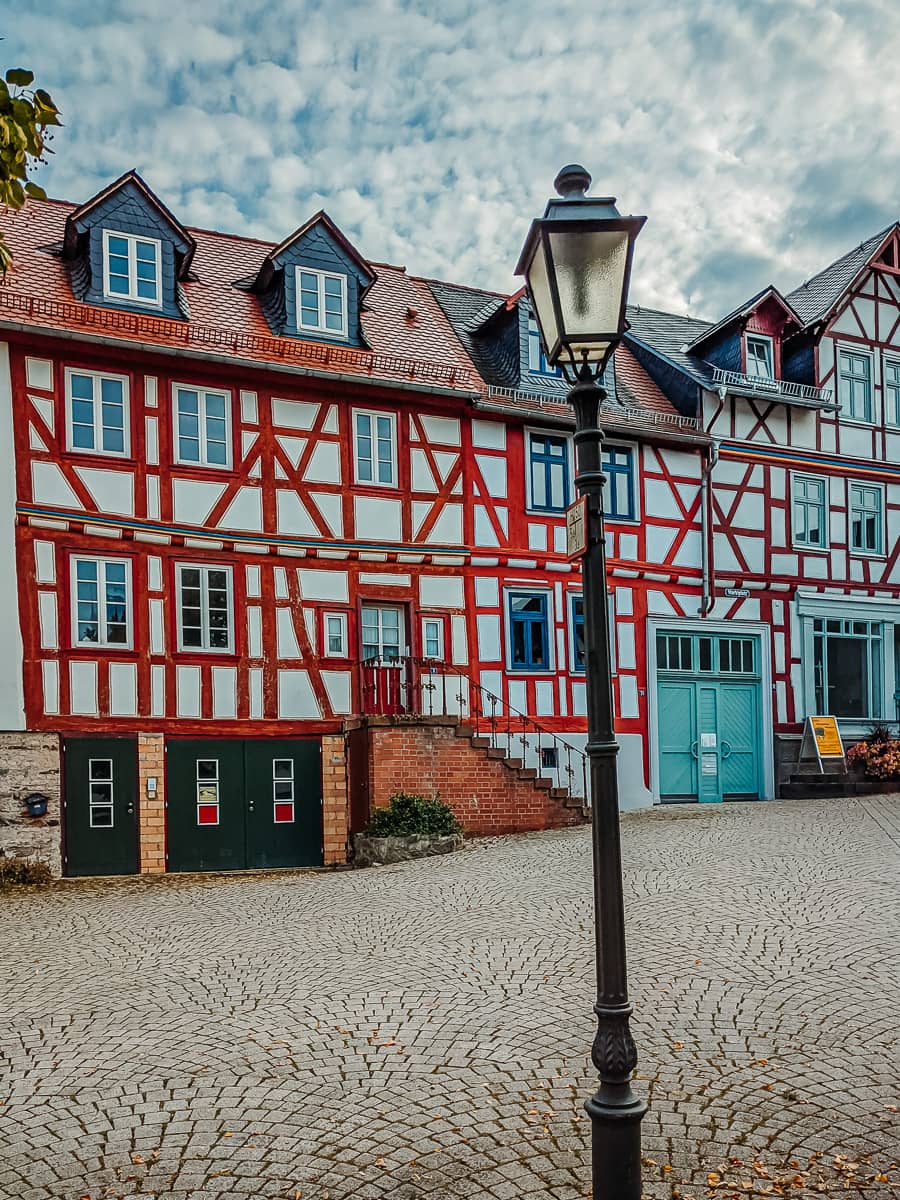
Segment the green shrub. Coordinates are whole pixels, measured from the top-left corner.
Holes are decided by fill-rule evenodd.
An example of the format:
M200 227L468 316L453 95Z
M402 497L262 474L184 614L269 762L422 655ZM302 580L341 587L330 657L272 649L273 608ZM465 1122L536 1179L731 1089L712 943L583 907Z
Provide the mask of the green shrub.
M53 877L47 864L39 860L0 856L0 890L17 887L48 887L53 881Z
M376 810L372 815L365 834L376 837L411 836L419 835L434 836L447 836L462 833L462 826L450 807L438 797L430 799L420 795L398 792L391 795L388 807Z

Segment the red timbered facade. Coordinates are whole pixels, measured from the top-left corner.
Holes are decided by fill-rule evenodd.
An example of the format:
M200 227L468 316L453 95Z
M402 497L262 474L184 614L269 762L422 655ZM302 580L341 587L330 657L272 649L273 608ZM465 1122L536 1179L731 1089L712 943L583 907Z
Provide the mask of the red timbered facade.
M565 509L573 498L572 424L561 379L545 364L524 295L508 297L410 276L403 268L367 263L322 213L278 246L184 228L133 173L84 205L34 202L7 222L16 266L0 289L0 408L6 459L3 530L9 568L0 584L1 651L9 665L0 698L0 725L12 735L61 736L64 753L64 870L75 872L274 866L342 860L346 851L346 741L365 716L488 719L507 739L515 720L524 764L578 792L580 776L559 754L579 756L586 736L580 575L565 553ZM849 694L848 730L890 712L896 654L897 467L900 432L900 295L896 230L861 249L850 284L846 261L786 298L770 287L717 325L636 308L605 385L609 605L623 798L630 807L661 800L764 798L776 794L776 763L806 712L831 710Z

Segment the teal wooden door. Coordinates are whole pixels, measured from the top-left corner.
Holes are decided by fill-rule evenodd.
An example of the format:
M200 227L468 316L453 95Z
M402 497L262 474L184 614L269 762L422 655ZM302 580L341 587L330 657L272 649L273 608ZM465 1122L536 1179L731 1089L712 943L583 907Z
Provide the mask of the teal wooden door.
M761 788L759 690L754 684L719 683L720 715L719 719L722 793L727 798L759 798Z
M659 737L660 789L662 798L669 800L694 800L697 796L698 747L697 730L696 685L689 681L668 682L659 683L658 723Z
M724 799L758 799L763 791L762 747L762 703L759 660L761 652L759 638L738 633L717 635L677 630L657 634L657 734L660 798L664 801L720 802Z
M138 868L137 805L137 747L135 738L67 738L64 743L65 771L64 811L65 817L65 873L69 876L112 875L135 874Z

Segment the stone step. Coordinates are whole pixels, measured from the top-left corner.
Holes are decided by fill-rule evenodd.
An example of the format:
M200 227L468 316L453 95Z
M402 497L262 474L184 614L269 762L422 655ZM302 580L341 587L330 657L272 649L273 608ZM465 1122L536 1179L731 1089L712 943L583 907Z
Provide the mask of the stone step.
M520 770L524 765L523 759L516 757L505 757L505 765L513 770Z
M808 782L792 782L782 785L780 791L782 799L838 798L852 793L853 789L839 782L821 782L814 784Z
M534 785L537 789L545 791L549 794L553 789L553 783L551 779L541 777L534 779Z
M471 738L471 744L475 749L484 750L490 749L492 744L489 737L482 735L473 735Z
M505 760L507 756L505 749L498 747L491 747L486 750L486 756L491 759L496 759Z
M538 771L534 768L529 768L517 767L519 778L525 780L537 780L538 776Z
M468 737L474 739L474 728L471 724L460 723L456 728L455 732L457 737Z
M565 799L570 796L570 794L568 787L556 785L552 787L550 792L551 798L558 799Z

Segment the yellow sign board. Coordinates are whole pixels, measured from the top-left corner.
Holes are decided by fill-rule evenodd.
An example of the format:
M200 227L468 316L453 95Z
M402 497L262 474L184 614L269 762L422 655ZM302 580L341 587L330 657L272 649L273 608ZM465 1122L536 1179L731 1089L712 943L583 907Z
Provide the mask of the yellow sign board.
M844 752L836 718L832 716L811 716L809 720L816 739L819 757L824 758L836 757L843 758Z

